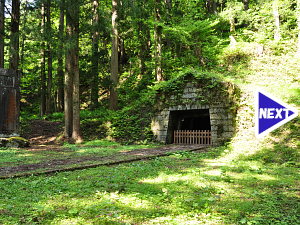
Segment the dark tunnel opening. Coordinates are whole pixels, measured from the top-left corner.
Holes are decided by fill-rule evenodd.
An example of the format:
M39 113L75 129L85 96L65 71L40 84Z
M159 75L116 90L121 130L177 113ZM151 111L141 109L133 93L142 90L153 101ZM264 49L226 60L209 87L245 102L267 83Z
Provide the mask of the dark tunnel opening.
M196 110L190 110L174 111L170 111L169 122L168 126L167 139L166 141L168 145L169 144L173 143L174 137L174 130L207 130L211 131L210 117L209 113L209 109L198 109Z

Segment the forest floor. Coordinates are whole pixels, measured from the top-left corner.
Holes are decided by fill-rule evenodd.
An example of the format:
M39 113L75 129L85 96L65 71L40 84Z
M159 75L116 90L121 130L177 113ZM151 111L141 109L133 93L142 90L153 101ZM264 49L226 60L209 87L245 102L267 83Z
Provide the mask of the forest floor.
M29 122L27 130L22 136L30 141L30 147L21 149L14 149L11 155L7 155L8 159L4 156L0 162L0 178L3 178L45 173L52 173L60 171L67 171L95 167L101 165L109 165L140 160L144 160L160 156L164 156L179 151L190 151L203 152L207 151L205 146L195 145L134 145L126 147L114 142L110 142L107 140L95 142L91 142L87 145L84 144L80 145L70 144L64 145L63 142L68 143L72 140L62 138L63 130L63 123L55 121L33 120Z

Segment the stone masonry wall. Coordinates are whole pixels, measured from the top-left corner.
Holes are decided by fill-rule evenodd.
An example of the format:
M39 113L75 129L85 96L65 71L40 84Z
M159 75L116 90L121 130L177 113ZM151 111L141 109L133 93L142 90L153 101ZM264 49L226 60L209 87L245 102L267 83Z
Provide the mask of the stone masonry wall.
M202 101L198 98L203 95L204 88L199 88L199 86L197 83L189 81L186 85L181 95L177 96L171 94L171 95L164 100L168 103L166 108L165 103L160 101L157 102L155 112L152 121L151 128L156 138L156 140L161 142L166 143L168 135L171 135L170 124L174 121L170 121L170 111L177 111L199 109L209 109L211 129L212 135L212 141L213 145L218 145L231 138L234 134L234 114L232 110L231 110L233 102L229 98L225 99L220 94L216 93L211 93L214 97L212 101L208 104L201 104ZM182 100L180 104L176 104L178 97Z

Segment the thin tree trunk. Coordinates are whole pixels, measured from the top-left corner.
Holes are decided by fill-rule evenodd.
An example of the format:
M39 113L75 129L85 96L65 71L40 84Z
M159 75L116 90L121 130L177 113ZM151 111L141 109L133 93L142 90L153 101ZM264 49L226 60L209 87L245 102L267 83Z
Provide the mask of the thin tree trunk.
M243 0L244 5L244 9L245 11L249 10L249 0Z
M211 6L212 2L212 0L208 0L206 1L207 7L208 14L209 13L213 12L212 11L212 6L211 8L212 4Z
M5 0L0 0L0 68L4 68L4 47L5 31L5 21L4 10Z
M111 79L114 85L115 86L111 88L110 93L110 110L117 110L118 108L118 101L117 90L116 90L118 82L118 38L117 21L116 23L117 15L117 0L112 0L112 40L111 59Z
M220 4L221 10L219 11L223 12L223 9L224 11L226 1L221 1Z
M52 36L51 27L51 23L50 12L51 2L52 1L48 0L47 7L47 27L48 37L50 37L50 41L49 39L47 44L48 54L48 75L47 90L47 94L46 109L46 113L48 116L51 112L51 101L52 83L52 61L51 44L51 34Z
M155 57L155 72L156 80L158 81L163 81L161 60L162 48L162 38L161 40L162 32L162 26L160 25L155 25L156 35L155 35L156 40ZM156 0L154 13L155 17L155 19L159 24L160 20L160 8L161 0Z
M43 2L41 12L42 16L41 23L41 34L42 38L41 47L41 106L40 115L41 117L45 115L46 107L46 94L45 96L46 90L46 83L45 64L45 52L44 48L45 46L44 39L44 35L45 17L45 7Z
M139 22L139 26L138 33L140 42L139 45L139 50L138 54L139 60L139 65L140 73L142 76L145 72L144 51L144 44L145 46L143 35L142 36L143 32L143 27L144 25L141 19Z
M157 26L157 68L156 66L157 72L157 80L160 81L165 80L163 79L162 70L162 26Z
M63 65L63 42L64 36L63 38L64 28L64 3L65 1L64 0L61 2L60 11L59 30L59 43L58 62L57 81L57 108L59 112L63 112L64 106L64 84L63 80L64 76Z
M276 41L280 40L281 36L280 31L280 24L279 15L277 1L275 0L273 6L273 11L275 22L275 31L274 38Z
M235 21L234 17L231 6L230 9L230 16L229 21L230 19L229 23L230 21L230 45L234 45L233 46L236 44L235 33Z
M94 110L98 105L98 97L99 93L98 82L98 78L99 74L98 69L99 59L98 59L99 39L99 22L98 9L99 5L98 0L93 0L93 12L94 14L92 22L93 29L92 44L92 81L90 82L91 96L91 107L90 105L91 110Z
M27 0L25 0L25 6L23 20L23 32L21 44L21 51L20 55L21 55L20 59L21 69L20 67L21 72L23 72L24 56L24 47L26 35L25 32L26 23L27 17L26 18L27 14Z
M65 137L70 137L72 136L73 126L73 86L74 68L73 64L74 60L73 52L72 51L72 46L74 49L74 46L68 45L66 45L65 62L65 79L64 96L65 118ZM70 9L70 0L67 0L68 4L66 8L67 9L66 14L66 39L67 43L72 43L72 19Z
M297 6L298 10L297 8L298 14L298 41L297 48L297 52L300 56L300 0L297 1Z
M172 11L172 0L166 0L165 4L166 2L167 14L167 19L166 23L169 27L171 25ZM166 48L169 48L170 44L171 46L171 41L169 32L166 32L165 36L166 38Z
M10 59L9 68L14 70L18 70L19 54L19 29L20 9L20 0L12 0L11 27L11 31L10 50L11 50L10 54Z
M212 5L213 12L216 16L218 14L217 7L218 0L213 0L212 3L213 7Z

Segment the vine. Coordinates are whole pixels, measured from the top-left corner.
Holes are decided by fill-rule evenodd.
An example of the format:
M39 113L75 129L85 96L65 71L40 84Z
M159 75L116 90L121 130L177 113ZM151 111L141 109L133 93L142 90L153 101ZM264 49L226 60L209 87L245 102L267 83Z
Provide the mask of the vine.
M223 79L217 74L213 74L207 71L197 71L193 69L187 69L180 74L175 78L168 81L164 81L159 83L156 87L155 107L159 106L157 105L158 101L163 104L159 107L166 108L170 106L183 104L192 103L192 99L183 99L182 97L184 89L189 82L194 85L198 92L196 98L196 104L207 105L215 103L221 100L233 105L237 105L238 99L239 101L240 92L236 85L230 82ZM238 108L233 107L234 111Z

